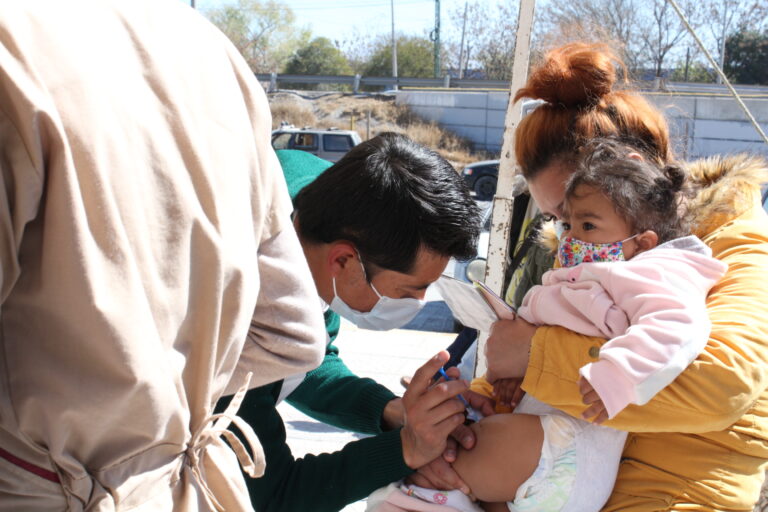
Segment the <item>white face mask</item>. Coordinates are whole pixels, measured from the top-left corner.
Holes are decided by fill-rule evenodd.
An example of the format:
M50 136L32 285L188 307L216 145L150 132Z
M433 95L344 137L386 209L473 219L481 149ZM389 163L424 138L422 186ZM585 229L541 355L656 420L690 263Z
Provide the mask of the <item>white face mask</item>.
M334 297L330 305L332 310L361 328L373 330L387 330L401 327L411 321L425 305L427 301L411 298L392 298L381 295L370 282L370 286L379 298L377 302L369 312L361 312L353 309L338 296L336 289L335 277L332 281ZM360 259L364 277L367 275Z

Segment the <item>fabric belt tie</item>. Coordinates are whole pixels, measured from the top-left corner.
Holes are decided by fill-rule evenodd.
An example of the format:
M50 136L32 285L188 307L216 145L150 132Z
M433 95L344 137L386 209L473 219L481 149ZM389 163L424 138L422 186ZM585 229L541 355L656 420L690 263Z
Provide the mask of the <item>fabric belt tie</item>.
M228 442L234 452L243 471L252 478L261 477L264 473L266 463L263 449L252 427L236 414L247 391L252 375L251 371L245 376L244 381L223 413L210 415L206 418L190 440L186 454L188 466L200 486L209 505L215 510L225 512L224 509L208 486L200 465L206 446L223 436ZM227 428L232 423L238 427L246 441L254 457L252 457L238 437Z

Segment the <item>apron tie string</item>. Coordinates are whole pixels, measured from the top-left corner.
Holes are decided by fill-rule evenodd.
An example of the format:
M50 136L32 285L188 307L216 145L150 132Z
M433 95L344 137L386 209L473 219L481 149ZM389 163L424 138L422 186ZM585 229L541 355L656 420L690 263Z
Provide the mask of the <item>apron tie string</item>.
M239 409L247 390L252 376L252 371L245 376L244 381L223 413L210 415L206 418L190 440L186 454L192 473L200 486L209 505L215 510L225 512L206 482L200 467L201 456L209 443L223 436L228 442L234 452L243 471L253 478L261 477L264 473L266 463L263 449L252 427L236 414ZM227 428L232 423L238 427L246 441L254 457L252 457L238 437ZM210 423L214 424L209 428Z

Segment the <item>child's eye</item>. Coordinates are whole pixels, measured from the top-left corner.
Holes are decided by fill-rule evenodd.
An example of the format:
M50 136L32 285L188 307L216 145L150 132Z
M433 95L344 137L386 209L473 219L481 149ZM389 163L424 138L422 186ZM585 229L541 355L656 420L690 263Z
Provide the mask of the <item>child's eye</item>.
M583 228L585 231L589 231L597 228L595 227L592 223L586 222L583 224Z
M565 222L561 222L562 230L565 231L569 231L571 230L571 226L569 223Z

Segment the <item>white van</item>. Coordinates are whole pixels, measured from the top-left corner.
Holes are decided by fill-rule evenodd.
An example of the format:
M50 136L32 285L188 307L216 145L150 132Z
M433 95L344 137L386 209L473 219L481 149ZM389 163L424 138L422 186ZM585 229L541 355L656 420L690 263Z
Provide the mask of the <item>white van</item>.
M292 149L306 151L326 160L336 162L353 147L362 141L357 131L347 130L340 130L335 128L323 129L315 129L307 127L297 128L291 125L286 125L272 131L272 145L274 149Z

